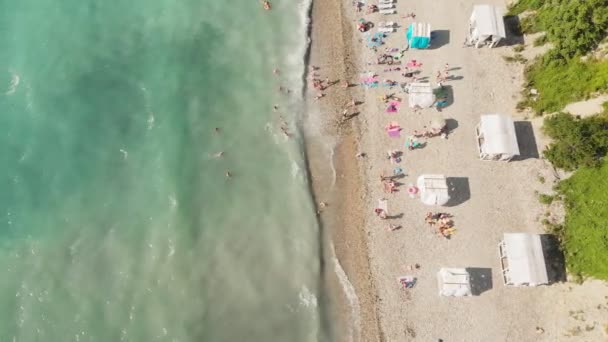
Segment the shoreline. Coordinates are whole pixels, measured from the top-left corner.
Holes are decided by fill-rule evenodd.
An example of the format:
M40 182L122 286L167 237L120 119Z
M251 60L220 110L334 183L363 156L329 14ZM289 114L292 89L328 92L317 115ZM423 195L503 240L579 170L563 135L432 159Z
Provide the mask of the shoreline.
M326 202L328 206L320 209L319 222L322 253L321 268L321 293L329 307L321 315L322 320L327 318L333 323L329 329L331 341L382 341L376 305L376 293L370 266L364 210L365 191L361 164L355 156L359 150L361 132L359 119L355 116L342 124L338 123L344 106L353 98L360 102L364 95L359 87L342 88L338 82L323 92L327 95L318 101L314 100L308 85L305 81L306 109L305 150L310 176L313 200L317 203ZM359 56L353 43L353 30L348 13L339 0L321 1L313 0L310 9L309 39L310 43L305 60L305 79L310 65L318 66L321 77L341 82L345 79L354 84L358 74ZM327 323L321 322L323 330Z

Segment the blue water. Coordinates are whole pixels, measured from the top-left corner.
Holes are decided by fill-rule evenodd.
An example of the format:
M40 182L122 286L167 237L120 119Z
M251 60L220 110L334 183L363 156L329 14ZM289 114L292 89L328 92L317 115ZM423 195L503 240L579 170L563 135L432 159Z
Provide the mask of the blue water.
M265 12L257 1L143 0L104 2L86 0L2 2L0 18L0 145L2 190L0 202L3 218L0 222L0 341L324 341L323 304L319 302L319 232L308 187L302 143L297 130L298 118L302 115L301 80L304 64L307 2L273 0L273 11ZM283 118L292 137L284 137L279 127ZM292 90L289 95L278 92L279 85Z

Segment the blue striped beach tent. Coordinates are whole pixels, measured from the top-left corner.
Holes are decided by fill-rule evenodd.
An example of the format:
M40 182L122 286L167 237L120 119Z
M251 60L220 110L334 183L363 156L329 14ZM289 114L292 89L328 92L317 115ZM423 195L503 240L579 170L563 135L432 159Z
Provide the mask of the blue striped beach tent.
M431 35L431 28L430 24L426 23L419 23L413 22L408 28L406 33L407 43L410 48L424 49L430 47Z

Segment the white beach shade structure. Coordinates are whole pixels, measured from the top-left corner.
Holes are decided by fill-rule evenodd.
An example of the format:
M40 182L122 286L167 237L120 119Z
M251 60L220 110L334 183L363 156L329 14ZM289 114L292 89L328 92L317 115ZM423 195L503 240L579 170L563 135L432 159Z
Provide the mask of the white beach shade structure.
M514 123L510 116L498 114L491 114L487 115L482 115L479 123L476 129L477 137L477 142L480 159L485 160L493 160L508 161L520 154Z
M469 273L463 268L441 268L437 274L439 293L442 296L453 296L457 297L470 296L472 295Z
M450 198L448 191L447 181L445 176L441 175L436 175L426 174L418 177L417 182L417 187L419 188L421 201L427 205L446 205Z
M431 24L427 23L414 22L409 25L406 31L406 36L407 44L408 48L425 49L429 47L431 42Z
M421 108L428 108L432 106L435 102L436 98L430 83L415 82L408 85L409 101L409 107L413 108L417 106Z
M491 5L475 5L469 22L469 32L468 43L478 48L486 43L491 48L496 46L502 39L506 38L504 19L504 12L501 8Z
M504 284L508 286L534 286L548 284L548 276L541 242L539 234L519 233L505 233L503 239L499 244L499 250Z

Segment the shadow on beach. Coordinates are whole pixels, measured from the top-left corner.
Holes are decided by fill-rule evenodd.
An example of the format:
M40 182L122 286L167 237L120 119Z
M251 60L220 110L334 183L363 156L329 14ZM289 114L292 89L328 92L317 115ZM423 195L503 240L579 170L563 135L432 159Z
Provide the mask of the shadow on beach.
M492 272L492 268L485 268L471 267L466 269L470 276L471 291L472 295L477 296L481 295L484 292L491 290L493 287Z
M523 160L531 158L535 159L539 159L539 154L534 132L531 122L527 121L515 121L514 123L517 140L520 152L519 156L514 158L514 160Z
M470 198L470 190L469 181L467 177L447 177L446 179L448 187L448 191L450 198L445 207L451 207L459 205L469 200Z

